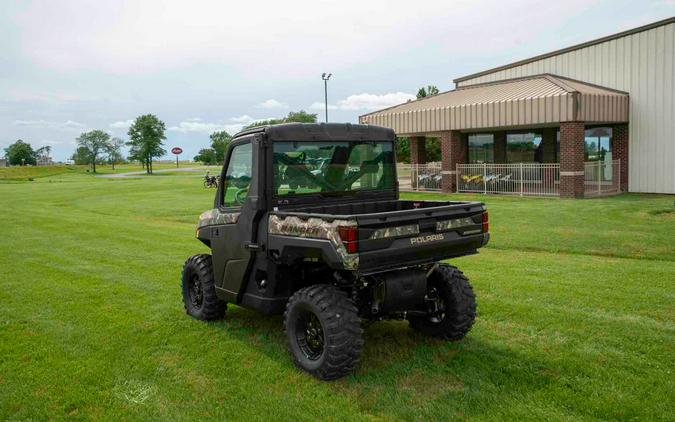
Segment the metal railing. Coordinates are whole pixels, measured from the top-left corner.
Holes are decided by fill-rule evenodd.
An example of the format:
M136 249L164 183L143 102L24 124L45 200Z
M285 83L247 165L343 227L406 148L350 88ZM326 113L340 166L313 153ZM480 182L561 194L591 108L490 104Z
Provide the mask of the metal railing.
M621 176L620 169L621 164L619 160L611 160L609 161L600 161L586 162L584 170L584 192L585 196L593 196L620 193Z
M400 190L415 191L437 191L441 190L441 162L432 162L424 164L398 164L397 171Z
M462 192L507 194L525 196L560 196L560 163L534 163L486 164L458 164L456 170L457 191ZM585 186L585 196L593 196L620 193L620 159L610 161L602 161L586 162L584 174ZM441 163L435 162L424 164L399 164L398 169L399 186L401 190L416 191L441 191Z
M560 165L556 163L518 163L516 164L457 164L457 184L459 192L514 194L522 196L559 196Z

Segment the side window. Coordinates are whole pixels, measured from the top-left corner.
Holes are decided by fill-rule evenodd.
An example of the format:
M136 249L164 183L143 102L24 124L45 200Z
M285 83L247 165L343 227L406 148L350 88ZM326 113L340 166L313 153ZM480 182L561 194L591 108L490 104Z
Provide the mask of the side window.
M234 147L225 173L225 177L223 183L223 207L241 207L247 197L252 178L252 145L249 143Z

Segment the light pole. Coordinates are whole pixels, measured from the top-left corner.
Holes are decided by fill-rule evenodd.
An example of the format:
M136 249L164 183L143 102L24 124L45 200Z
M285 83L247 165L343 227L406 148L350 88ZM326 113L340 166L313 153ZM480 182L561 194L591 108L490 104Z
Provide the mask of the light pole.
M325 122L328 123L328 112L327 93L327 83L330 78L332 74L331 73L325 74L327 73L322 73L322 78L324 82L325 94Z

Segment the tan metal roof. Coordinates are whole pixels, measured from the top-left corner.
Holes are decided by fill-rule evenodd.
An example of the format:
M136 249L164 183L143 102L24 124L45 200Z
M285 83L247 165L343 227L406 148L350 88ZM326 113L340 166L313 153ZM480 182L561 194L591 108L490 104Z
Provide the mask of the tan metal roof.
M399 134L412 134L431 133L448 130L484 129L491 128L543 125L569 121L603 122L628 122L628 93L548 74L533 76L483 84L472 85L418 100L405 103L361 116L359 122L392 128Z

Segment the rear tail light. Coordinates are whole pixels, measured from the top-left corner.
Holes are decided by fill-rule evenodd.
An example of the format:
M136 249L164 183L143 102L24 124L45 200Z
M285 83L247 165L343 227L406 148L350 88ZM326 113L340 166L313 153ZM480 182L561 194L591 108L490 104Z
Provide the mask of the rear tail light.
M357 253L358 249L357 234L357 228L353 226L338 226L338 233L348 253L352 254Z
M488 213L486 210L482 215L482 229L483 233L485 233L489 232L489 222Z

